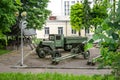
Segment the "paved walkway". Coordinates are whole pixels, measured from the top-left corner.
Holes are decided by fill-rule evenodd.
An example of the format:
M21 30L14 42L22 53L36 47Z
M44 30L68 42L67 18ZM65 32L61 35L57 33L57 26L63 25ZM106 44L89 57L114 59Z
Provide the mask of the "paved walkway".
M1 65L0 68L0 72L16 72L29 73L39 73L48 72L55 73L55 72L64 74L68 74L81 75L89 75L100 74L104 75L105 74L110 74L111 70L109 69L54 69L40 68L11 68L15 66L5 66L2 64L0 64Z

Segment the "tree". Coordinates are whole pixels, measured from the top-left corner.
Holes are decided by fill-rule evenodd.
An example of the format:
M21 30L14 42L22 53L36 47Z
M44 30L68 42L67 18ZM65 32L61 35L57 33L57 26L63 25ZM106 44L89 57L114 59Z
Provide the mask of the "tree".
M108 0L105 0L99 3L97 3L94 5L92 10L91 13L92 18L90 22L91 22L91 23L95 28L96 30L97 26L101 25L101 24L104 20L105 19L108 17L107 10L108 7L105 5L107 5L106 1Z
M27 13L27 19L26 19L28 23L27 27L36 29L40 29L44 26L42 25L45 24L46 19L47 21L48 16L50 13L50 11L46 9L47 7L47 3L50 1L48 0L21 0L22 4L22 10L21 8L20 13L24 11L28 12Z
M79 31L79 35L80 35L80 31L83 27L83 4L79 3L77 3L71 6L70 18L70 22L72 26L72 28L78 31Z
M4 32L11 31L9 29L15 22L16 16L15 18L15 13L17 10L17 6L14 5L15 2L12 0L7 1L9 0L1 0L0 3L0 32L1 36L0 34L1 37L0 38L2 38Z
M114 4L113 6L115 10L113 10L108 18L105 22L107 25L105 29L105 27L101 30L104 30L101 32L105 31L103 32L107 34L106 35L107 35L109 36L105 36L105 35L104 33L105 38L104 36L104 44L101 49L102 53L101 53L103 57L104 58L100 59L103 63L104 65L108 65L109 66L113 69L113 73L115 76L116 80L119 80L120 78L120 54L119 50L120 44L120 0L119 0L118 5L118 9L116 6L116 9ZM107 45L105 49L103 46ZM105 26L104 24L103 26Z
M109 17L107 17L101 25L95 30L98 32L93 35L93 39L89 41L91 41L91 42L95 40L99 40L98 39L100 40L99 45L100 43L100 55L103 57L96 59L101 63L101 67L107 66L111 67L113 71L112 72L116 79L114 80L120 80L120 54L119 50L120 44L120 0L119 0L118 4L118 8L113 5L113 6L115 10L111 10L113 11L110 13Z
M4 34L5 33L9 31L10 31L10 27L14 24L15 24L16 21L15 18L16 20L15 13L17 10L17 6L16 6L14 1L12 0L0 0L0 39L5 42L0 42L0 46L3 46L1 44L5 43L6 38Z
M27 13L27 19L26 19L28 23L28 28L41 29L43 27L43 23L44 25L47 18L50 13L50 11L46 9L47 5L47 2L48 4L49 0L0 0L0 26L1 24L0 31L0 38L1 40L2 38L2 42L0 40L0 46L1 44L4 45L1 43L6 43L4 42L3 41L7 40L6 39L6 38L4 34L4 33L7 34L5 33L10 32L11 27L16 24L20 24L19 23L21 19L21 15L20 14L24 11L28 12ZM17 18L15 17L18 16Z
M85 36L87 32L88 33L89 33L90 21L91 16L90 13L90 9L91 11L88 0L84 0L83 5L83 11L84 15L83 22L85 29Z

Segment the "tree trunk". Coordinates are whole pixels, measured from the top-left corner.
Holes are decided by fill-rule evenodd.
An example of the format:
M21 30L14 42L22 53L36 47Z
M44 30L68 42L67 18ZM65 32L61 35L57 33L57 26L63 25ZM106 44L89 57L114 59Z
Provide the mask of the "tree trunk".
M81 36L81 31L79 29L79 36Z
M89 35L89 28L85 28L85 37L88 33Z

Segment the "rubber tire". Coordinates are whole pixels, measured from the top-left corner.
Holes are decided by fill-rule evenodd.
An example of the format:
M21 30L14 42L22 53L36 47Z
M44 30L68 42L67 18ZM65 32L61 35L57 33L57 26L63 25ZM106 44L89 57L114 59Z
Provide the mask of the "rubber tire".
M46 55L44 50L41 48L42 49L38 49L37 53L40 59L41 58L45 58Z
M67 49L67 45L64 45L64 51L70 51L70 49Z

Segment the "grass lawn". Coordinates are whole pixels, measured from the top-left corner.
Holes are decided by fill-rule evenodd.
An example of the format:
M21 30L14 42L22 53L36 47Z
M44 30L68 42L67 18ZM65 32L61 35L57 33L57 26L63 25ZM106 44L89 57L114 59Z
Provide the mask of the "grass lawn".
M10 50L6 50L0 49L0 55L5 54L10 52Z
M0 73L0 80L115 80L113 76L109 75L95 75L91 76L85 75L80 75L66 74L52 73L39 73L35 74L29 73Z

